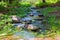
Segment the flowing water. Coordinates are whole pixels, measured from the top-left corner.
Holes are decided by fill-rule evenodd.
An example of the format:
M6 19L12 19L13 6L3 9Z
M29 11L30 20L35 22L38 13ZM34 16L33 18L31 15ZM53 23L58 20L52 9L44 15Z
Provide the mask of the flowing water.
M41 27L42 32L46 31L45 30L44 25L43 27L42 21L34 20L35 19L41 18L37 16L39 15L37 14L41 14L43 13L39 13L36 11L38 10L33 7L30 7L31 13L30 11L28 15L25 15L27 16L21 19L24 21L27 20L27 21L30 20L34 21L32 23L32 25L39 27ZM35 33L34 33L30 31L22 30L23 31L16 32L14 35L18 36L22 38L27 38L28 39L36 37ZM23 24L21 23L15 23L14 26L20 27L24 27L25 23L23 22ZM35 16L30 16L30 14L33 14Z

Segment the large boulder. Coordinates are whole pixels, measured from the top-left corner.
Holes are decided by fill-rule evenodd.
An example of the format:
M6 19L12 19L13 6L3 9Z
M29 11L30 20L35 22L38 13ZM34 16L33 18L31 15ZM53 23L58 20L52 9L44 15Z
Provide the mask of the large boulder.
M35 31L40 30L41 26L42 26L41 23L37 22L32 22L32 24L28 24L28 25L27 29L30 30Z
M37 26L36 26L29 24L31 25L28 25L27 29L34 32L37 32L41 29Z
M27 28L31 30L32 30L38 29L38 27L31 24L30 25L29 24Z
M12 16L11 16L13 24L14 23L20 23L21 21L22 20L15 15L14 15Z

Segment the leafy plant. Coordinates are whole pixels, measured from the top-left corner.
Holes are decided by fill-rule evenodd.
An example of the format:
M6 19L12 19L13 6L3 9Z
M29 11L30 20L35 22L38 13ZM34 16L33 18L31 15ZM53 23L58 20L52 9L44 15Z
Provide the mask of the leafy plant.
M19 2L19 5L25 7L30 7L31 5L31 3L29 2Z
M46 3L53 4L57 3L59 1L57 0L46 0Z
M0 2L1 7L2 6L7 7L8 4L5 2Z
M16 15L22 17L27 14L30 10L29 7L21 7L17 8L10 8L9 10L9 14L7 15Z

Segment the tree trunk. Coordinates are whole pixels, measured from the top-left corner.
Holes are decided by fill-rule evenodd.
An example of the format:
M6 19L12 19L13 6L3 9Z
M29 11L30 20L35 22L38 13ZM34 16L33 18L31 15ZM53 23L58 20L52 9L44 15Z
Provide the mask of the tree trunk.
M44 4L45 2L45 0L41 0L43 1Z
M1 0L0 1L1 3Z
M10 5L11 4L13 0L9 0Z

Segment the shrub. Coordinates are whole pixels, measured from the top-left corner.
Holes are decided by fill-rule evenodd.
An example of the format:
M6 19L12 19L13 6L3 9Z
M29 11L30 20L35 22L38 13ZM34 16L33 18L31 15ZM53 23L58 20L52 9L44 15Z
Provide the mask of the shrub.
M20 7L21 6L22 6L26 7L24 6L28 7L32 5L31 4L30 2L19 2Z
M4 7L7 7L8 4L5 2L0 2L0 5Z
M41 2L36 2L35 5L38 6L42 6L44 4Z
M6 11L8 9L6 9L8 4L4 2L0 2L0 12Z
M46 2L44 3L41 1L35 3L35 6L40 7L46 6L50 6L57 3L59 1L57 0L46 0Z
M57 3L59 1L57 0L46 0L46 3L53 4Z
M50 3L46 3L40 2L36 2L35 5L37 7L46 7L52 5Z

